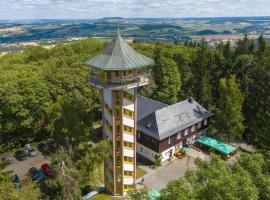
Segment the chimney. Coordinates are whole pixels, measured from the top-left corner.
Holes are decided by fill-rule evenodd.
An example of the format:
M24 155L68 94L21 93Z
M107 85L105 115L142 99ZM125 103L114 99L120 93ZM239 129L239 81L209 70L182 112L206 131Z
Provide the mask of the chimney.
M191 98L189 98L188 101L191 105L193 103L193 99Z

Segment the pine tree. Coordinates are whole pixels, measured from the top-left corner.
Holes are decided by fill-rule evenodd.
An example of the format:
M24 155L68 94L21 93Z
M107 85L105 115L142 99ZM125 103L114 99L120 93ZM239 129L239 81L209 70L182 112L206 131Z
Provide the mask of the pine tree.
M242 108L244 97L239 88L239 83L238 85L236 77L237 76L233 75L228 79L223 79L225 78L220 79L218 92L219 92L218 102L217 103L218 107L218 111L216 115L216 120L215 125L218 131L221 133L225 134L228 141L231 141L236 138L240 138L242 135L244 130L244 126L243 123L244 117L242 113Z
M203 40L201 44L200 43L200 48L196 55L196 59L195 57L193 64L193 72L194 76L193 83L193 93L196 100L205 107L207 108L211 105L212 101L212 87L210 83L211 79L210 78L210 69L209 64L212 57L211 51L207 48L207 45Z
M246 121L247 125L247 133L248 139L257 145L270 150L270 137L269 139L270 121L270 70L265 67L258 67L255 76L254 85L253 83L250 90L250 94L247 99L247 115L246 113L247 119Z
M174 60L165 57L158 52L156 56L156 65L153 69L153 73L154 79L156 86L153 96L156 99L163 102L170 104L176 103L178 100L178 96L179 92L181 89L181 84L180 73L178 69L177 65Z

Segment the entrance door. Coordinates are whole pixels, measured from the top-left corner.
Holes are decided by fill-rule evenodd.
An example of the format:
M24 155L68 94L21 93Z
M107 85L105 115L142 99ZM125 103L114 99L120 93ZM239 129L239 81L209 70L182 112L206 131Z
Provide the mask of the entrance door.
M173 153L173 152L172 148L169 152L169 157L172 157Z

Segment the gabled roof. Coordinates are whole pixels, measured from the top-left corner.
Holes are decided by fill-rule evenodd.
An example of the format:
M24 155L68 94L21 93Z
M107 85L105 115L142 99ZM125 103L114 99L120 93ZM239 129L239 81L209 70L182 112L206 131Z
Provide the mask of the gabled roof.
M116 70L114 71L129 70L139 68L147 66L152 65L154 64L153 60L137 52L120 36L119 31L117 35L112 41L102 52L91 59L85 62L85 64L91 67L102 70Z
M162 140L171 136L179 132L214 115L209 112L195 101L191 99L188 99L184 101L171 105L164 104L145 97L138 97L138 104L137 129L142 132L158 140Z

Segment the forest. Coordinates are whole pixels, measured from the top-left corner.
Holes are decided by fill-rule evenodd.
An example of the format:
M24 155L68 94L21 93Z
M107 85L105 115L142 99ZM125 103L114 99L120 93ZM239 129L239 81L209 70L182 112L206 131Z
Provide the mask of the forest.
M205 42L180 44L159 43L139 44L133 44L135 49L155 60L155 66L148 67L153 79L149 86L140 90L139 94L170 104L181 101L187 98L192 98L216 115L212 119L209 134L228 142L232 142L236 139L243 139L257 148L257 153L243 155L238 163L231 166L227 165L221 159L214 156L210 162L197 161L198 171L189 171L183 179L170 182L165 189L161 191L161 199L270 199L270 159L269 155L270 139L269 135L270 125L270 49L262 35L255 44L247 35L234 46L229 43L220 44L217 48L209 48ZM24 191L28 191L23 197L17 189L13 187L8 174L0 170L0 199L80 199L82 193L89 188L96 188L100 185L101 167L103 159L107 154L106 149L106 142L99 141L93 129L93 124L98 121L97 111L101 106L99 102L100 92L87 84L87 77L90 69L82 63L102 50L106 43L93 39L87 39L67 45L60 45L50 50L39 47L31 48L19 53L6 55L0 58L0 153L16 148L27 143L53 138L55 148L51 150L52 165L56 175L55 179L49 179L40 184L36 184L26 180ZM139 191L135 189L130 195L130 199L147 199L145 189Z

